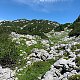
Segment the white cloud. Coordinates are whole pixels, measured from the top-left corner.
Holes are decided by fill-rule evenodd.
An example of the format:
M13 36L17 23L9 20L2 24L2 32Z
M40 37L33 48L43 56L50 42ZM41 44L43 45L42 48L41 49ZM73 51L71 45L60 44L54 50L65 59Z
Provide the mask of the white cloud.
M30 7L34 10L45 12L47 13L54 9L55 8L53 8L56 3L69 2L73 0L12 0L18 3L25 4L23 5L28 5Z
M42 2L60 2L65 1L67 0L39 0Z
M35 4L44 3L51 3L60 2L69 1L71 0L12 0L14 1L26 4L31 3L37 3Z

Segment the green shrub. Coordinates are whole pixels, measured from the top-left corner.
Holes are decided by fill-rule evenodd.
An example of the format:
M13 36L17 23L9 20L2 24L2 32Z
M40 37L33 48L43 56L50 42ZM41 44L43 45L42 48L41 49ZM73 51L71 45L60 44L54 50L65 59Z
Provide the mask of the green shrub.
M66 24L62 24L58 26L55 28L53 29L56 31L64 31L65 28L70 28L70 25L72 24L68 23L64 23Z
M57 27L53 30L56 31L64 31L64 27L65 26L61 25Z
M21 76L17 75L19 79L20 80L38 80L39 75L40 76L43 76L46 72L47 71L49 70L51 65L54 64L54 60L52 59L45 61L41 61L33 63L34 64L28 67L28 68L24 70L19 72L18 74L23 74Z
M74 22L74 23L79 22L80 22L80 14L78 17Z
M79 36L80 34L80 23L76 22L78 23L73 23L72 27L74 28L72 30L69 34L70 38L72 36Z
M72 30L69 34L70 38L72 36L79 36L80 34L80 16L73 22L74 23L70 26Z
M9 66L9 67L16 63L16 61L18 58L18 54L17 51L16 53L17 49L14 42L13 43L11 39L10 39L8 34L6 33L2 33L4 34L0 34L0 64L4 66Z
M55 22L54 22L47 20L35 20L37 19L32 20L20 19L17 20L19 21L15 20L10 22L11 21L7 21L3 22L5 21L1 22L1 23L0 27L4 28L3 30L4 30L6 29L4 27L8 28L7 29L7 31L14 32L21 34L25 34L38 35L42 37L42 38L46 38L46 35L45 37L44 33L48 33L49 32L53 29L54 29L54 27L58 25L55 25L59 23ZM24 27L23 28L23 29L20 28ZM56 24L54 24L54 23L55 23Z
M71 78L70 76L68 80L80 80L80 75L76 74L77 75L72 75Z
M78 57L77 56L76 61L77 66L80 66L80 57Z
M21 33L25 34L29 34L36 35L43 36L43 33L47 33L51 31L54 27L56 25L50 24L47 23L51 21L43 20L31 20L31 21L27 23L27 25L23 28L23 32ZM32 25L32 23L33 23L33 24Z

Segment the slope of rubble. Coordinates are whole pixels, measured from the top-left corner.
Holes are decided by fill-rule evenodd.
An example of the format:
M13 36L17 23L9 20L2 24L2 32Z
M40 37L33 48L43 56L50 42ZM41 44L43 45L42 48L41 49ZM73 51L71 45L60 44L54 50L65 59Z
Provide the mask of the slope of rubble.
M68 80L70 76L75 75L76 75L80 74L80 43L79 39L80 41L80 36L78 37L70 37L69 39L68 35L69 31L67 30L60 32L56 32L52 31L46 34L49 38L50 39L42 39L41 37L34 35L35 36L29 35L25 35L17 34L14 32L12 32L10 36L12 37L12 41L13 41L17 44L20 55L19 54L20 58L18 62L18 67L16 67L16 74L19 80L38 80L36 79L43 80ZM33 70L35 69L36 71ZM42 71L39 71L40 70Z
M54 27L50 28L51 25L56 25L55 26L56 29L60 24L56 23L48 22L41 20L39 21L33 20L29 22L28 20L21 20L12 22L14 21L8 22L7 20L7 23L8 26L4 28L2 27L0 31L2 32L0 36L1 36L0 41L1 39L2 43L0 43L0 52L4 53L2 54L0 54L0 80L80 80L80 36L69 36L69 32L70 33L72 29L68 29L70 24L66 28L65 26L64 31L62 27L62 29L63 31L55 31ZM8 34L8 29L6 30L5 28L11 28L10 26L12 23L16 25L21 25L22 23L26 24L28 24L23 27L15 26L18 28L16 30L13 25L13 27L9 33ZM29 31L26 31L28 29L33 31L33 33L38 33L41 35L33 34L35 35L29 34L23 34L20 30L24 30L22 29L26 27L25 31L28 32ZM44 32L39 32L39 27L44 22L48 25L47 28L45 28L44 27ZM37 28L38 28L38 31L35 32L36 28L34 29L33 25L36 21L37 24L35 25L39 24ZM7 24L3 21L1 24L2 26L6 25ZM41 29L40 27L40 31L43 31L43 26ZM45 30L51 30L47 32ZM5 29L5 33L3 30ZM7 36L8 35L10 36L7 37ZM18 29L19 27L19 30L17 30ZM66 24L64 25L66 26ZM4 43L5 41L5 45ZM49 26L49 29L48 27ZM20 32L17 32L18 31ZM5 38L6 37L8 38ZM49 25L50 24L50 26Z

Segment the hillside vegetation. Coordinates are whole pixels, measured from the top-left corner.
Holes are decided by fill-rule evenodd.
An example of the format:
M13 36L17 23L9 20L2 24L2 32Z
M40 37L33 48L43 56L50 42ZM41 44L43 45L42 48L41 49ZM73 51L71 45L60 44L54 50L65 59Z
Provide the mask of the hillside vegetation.
M69 23L61 24L60 23L47 20L37 20L35 19L31 20L23 19L19 19L11 21L1 21L0 24L0 65L3 67L0 69L4 70L4 67L6 71L6 67L10 68L11 70L15 71L15 75L11 76L13 77L8 78L8 76L4 75L1 72L0 76L4 76L5 77L0 77L0 80L38 80L80 80L80 15L73 23Z

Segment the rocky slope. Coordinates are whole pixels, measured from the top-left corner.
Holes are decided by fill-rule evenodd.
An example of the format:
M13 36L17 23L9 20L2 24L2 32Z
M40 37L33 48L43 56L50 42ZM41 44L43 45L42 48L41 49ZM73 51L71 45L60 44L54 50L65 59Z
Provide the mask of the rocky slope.
M46 72L45 75L40 76L39 79L42 80L68 80L68 79L71 75L80 74L80 62L78 63L77 59L79 56L79 61L80 59L80 37L71 37L71 38L64 36L64 39L63 37L61 42L61 39L56 45L56 43L54 44L51 40L49 41L50 40L41 39L39 44L42 44L42 46L38 48L38 47L33 46L31 50L31 53L27 56L25 57L27 58L26 65L25 65L19 69L17 70L20 71L25 69L23 68L25 68L29 65L35 64L33 63L35 62L45 61L50 59L54 59L56 62L51 65L50 71ZM30 46L38 44L38 40L40 39L36 40L36 37L38 37L38 36L34 37L36 36L34 36L28 35L24 36L25 37L29 36L27 37L32 40L28 41L25 40L26 45L30 47ZM21 36L22 36L24 35L20 35L15 33L14 36L15 36L16 34L16 36L19 35L16 39L17 43L21 44L20 41L19 42ZM59 32L61 33L57 35L57 34L56 32L56 37L61 37L63 33L65 33L65 31L63 32ZM22 50L19 50L23 53L26 53L24 54L20 54L20 56L24 57L25 54L28 54ZM52 43L52 45L50 44L48 43ZM15 37L13 39L14 41ZM51 35L50 37L52 38ZM67 32L66 33L67 35ZM55 36L55 33L54 34Z
M60 29L64 31L60 31L56 32L55 29L61 24L56 23L56 22L54 23L50 21L38 20L39 21L35 20L30 21L28 20L19 20L15 21L7 22L8 23L7 26L5 22L1 22L1 26L5 25L4 29L1 27L0 31L1 35L0 44L0 52L3 54L0 54L0 65L1 63L0 72L0 80L80 80L80 36L75 37L77 36L76 35L72 37L68 37L70 36L68 35L71 31L71 27L70 26L71 24L66 25L64 29ZM13 27L13 28L11 27L13 23L14 23L17 22L19 23L15 24L20 26L20 29L18 30ZM37 29L37 32L39 32L39 34L34 34L35 35L29 34L28 34L31 30L33 31L32 33L34 33L34 32ZM22 33L24 32L24 30L21 32L18 31L23 29L23 28L27 29L28 30L26 34ZM44 24L39 30L40 24L41 26L44 22L45 26L47 25L47 28L44 28ZM25 27L21 27L24 26L19 24L23 24L24 22ZM37 25L38 25L36 29L35 27L34 26ZM6 33L10 36L8 36L4 34ZM49 30L48 32L44 32L47 30ZM35 24L33 23L37 23L38 24L33 25ZM44 34L44 37L41 36ZM6 36L4 38L3 35L4 35ZM25 28L26 26L29 28ZM6 27L7 27L7 29L5 29ZM42 31L43 34L41 34ZM4 46L7 45L9 46ZM17 25L16 27L18 27ZM51 29L50 27L51 25ZM63 28L62 26L61 28ZM30 28L30 31L29 30Z

